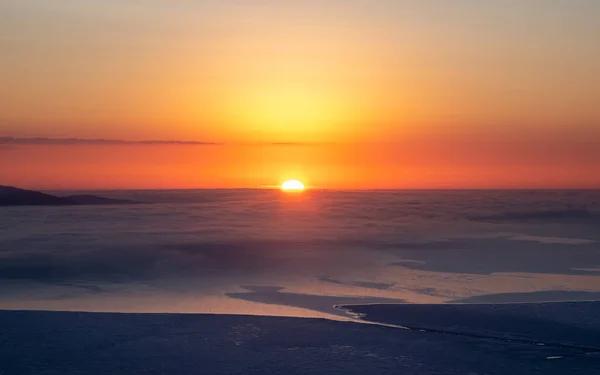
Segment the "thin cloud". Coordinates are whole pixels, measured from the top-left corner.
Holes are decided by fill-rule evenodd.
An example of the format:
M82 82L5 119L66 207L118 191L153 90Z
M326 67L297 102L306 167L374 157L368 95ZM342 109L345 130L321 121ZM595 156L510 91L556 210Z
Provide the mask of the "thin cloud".
M123 145L171 145L212 146L227 145L250 146L320 146L327 143L302 142L275 142L253 143L227 143L217 142L195 141L171 140L129 140L107 139L66 138L57 138L35 137L28 138L8 137L0 137L0 149L4 149L20 145Z
M192 141L170 140L145 140L139 141L107 139L94 139L72 138L46 138L42 137L28 138L4 137L0 137L0 145L80 145L84 144L99 145L208 145L220 145L223 143L211 142Z

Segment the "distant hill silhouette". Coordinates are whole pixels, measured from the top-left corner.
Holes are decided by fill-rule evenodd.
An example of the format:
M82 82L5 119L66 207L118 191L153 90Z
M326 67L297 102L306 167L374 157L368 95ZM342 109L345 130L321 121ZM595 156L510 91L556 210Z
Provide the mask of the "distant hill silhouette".
M73 201L77 204L84 205L98 205L119 204L139 204L144 202L133 201L129 200L114 199L97 196L91 195L73 195L65 198Z
M113 199L91 195L76 195L64 197L60 197L40 192L22 189L10 186L4 186L0 185L0 206L58 206L81 205L103 205L136 204L145 203L134 201L117 199Z

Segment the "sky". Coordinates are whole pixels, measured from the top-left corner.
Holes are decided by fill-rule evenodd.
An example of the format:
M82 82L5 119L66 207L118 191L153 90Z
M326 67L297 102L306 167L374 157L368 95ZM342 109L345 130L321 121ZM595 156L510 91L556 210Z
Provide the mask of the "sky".
M297 178L311 186L336 189L409 188L600 188L600 23L600 2L593 0L480 1L476 0L301 0L181 0L176 2L164 0L5 0L0 3L0 184L45 189L259 187L276 185L289 178Z

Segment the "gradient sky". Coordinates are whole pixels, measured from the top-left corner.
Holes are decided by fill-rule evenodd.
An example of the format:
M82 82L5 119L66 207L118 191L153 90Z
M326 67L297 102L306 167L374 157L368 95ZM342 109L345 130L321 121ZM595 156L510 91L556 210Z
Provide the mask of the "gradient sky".
M287 178L301 178L309 185L327 188L391 188L600 187L600 2L595 0L530 0L526 1L432 0L265 0L257 1L210 0L102 0L3 0L0 5L0 137L16 138L0 140L0 183L33 188L145 188L252 187L277 184ZM218 145L169 143L140 145L139 140L190 141L223 143ZM90 143L83 139L126 140L130 143L100 142ZM81 140L55 141L67 137Z

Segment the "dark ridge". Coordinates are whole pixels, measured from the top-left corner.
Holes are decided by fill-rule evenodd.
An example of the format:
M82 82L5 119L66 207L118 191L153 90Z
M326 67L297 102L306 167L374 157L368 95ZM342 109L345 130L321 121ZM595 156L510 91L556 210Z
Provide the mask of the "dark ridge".
M122 204L143 204L144 202L128 200L116 199L112 199L98 196L90 195L73 195L64 198L74 201L76 204L85 205L99 205Z
M55 206L76 205L76 202L67 198L59 197L39 192L22 189L10 186L0 186L0 206Z
M7 186L0 185L0 206L59 206L82 205L99 205L138 204L145 203L136 201L106 198L92 195L76 195L65 197L60 197L49 194Z

